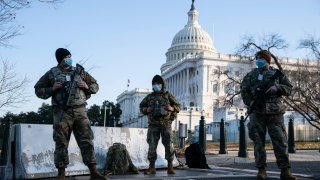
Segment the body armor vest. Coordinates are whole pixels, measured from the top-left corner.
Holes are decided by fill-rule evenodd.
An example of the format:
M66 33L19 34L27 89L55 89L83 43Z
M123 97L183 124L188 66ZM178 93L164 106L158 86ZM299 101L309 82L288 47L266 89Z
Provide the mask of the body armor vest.
M150 114L151 124L164 124L165 122L172 121L170 118L172 113L165 110L164 107L169 104L170 104L169 98L167 94L151 94L153 95L149 95L148 106L153 108L153 112Z
M79 74L75 74L74 68L71 72L66 72L62 70L58 67L54 67L52 68L51 69L55 82L61 82L63 86L63 88L62 88L53 94L52 99L52 106L56 105L62 107L62 108L76 106L80 106L85 104L87 99L86 95L84 91L78 87L78 84L83 81Z
M282 98L280 95L276 94L265 94L265 91L271 87L272 85L279 84L279 77L274 78L273 76L275 75L276 71L275 69L270 69L268 72L262 75L262 73L258 71L253 75L252 82L253 86L251 86L251 94L255 97L258 93L262 93L264 95L257 96L261 98L260 99L256 99L254 100L259 102L261 103L256 103L255 107L251 107L256 109L257 112L268 114L280 114L284 113L285 109L285 108L282 102ZM261 76L264 78L260 79L259 80L259 76ZM258 91L259 87L261 92Z

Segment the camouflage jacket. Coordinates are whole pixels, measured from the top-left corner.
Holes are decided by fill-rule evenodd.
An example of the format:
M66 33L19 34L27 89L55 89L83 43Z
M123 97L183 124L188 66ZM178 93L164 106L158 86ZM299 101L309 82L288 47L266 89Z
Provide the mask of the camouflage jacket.
M168 92L163 91L158 93L157 92L153 92L145 97L141 102L140 105L140 112L143 114L148 116L149 124L163 124L167 122L172 122L180 111L180 104L172 94ZM173 112L166 111L163 107L169 104L174 108ZM157 115L155 114L158 108L160 108L159 111L163 111L163 115ZM153 112L149 113L147 111L148 107L154 108Z
M83 70L80 72L80 76L75 76L75 70L73 67L71 70L67 71L60 67L61 66L57 66L52 68L43 75L34 86L35 90L35 94L42 99L47 99L52 97L52 102L51 100L53 106L58 106L61 108L66 108L67 99L70 98L69 101L70 102L69 106L78 106L85 105L88 98L90 98L90 95L97 93L99 87L96 81L90 74ZM88 90L84 90L78 87L77 84L81 81L86 82L89 88ZM53 86L55 82L60 82L63 84L63 88L59 89L60 90L53 91ZM71 90L71 85L73 80L75 81L76 85L74 86L75 90ZM76 92L76 93L69 96L69 92ZM75 79L73 77L81 77Z
M283 114L285 110L282 100L281 96L288 96L291 94L292 86L288 79L285 75L278 76L274 76L278 70L272 67L269 67L269 70L264 70L260 68L255 68L245 76L241 84L241 94L244 104L248 106L252 112L263 114ZM265 93L266 90L274 84L278 89L277 93L273 94ZM249 104L253 104L252 108Z

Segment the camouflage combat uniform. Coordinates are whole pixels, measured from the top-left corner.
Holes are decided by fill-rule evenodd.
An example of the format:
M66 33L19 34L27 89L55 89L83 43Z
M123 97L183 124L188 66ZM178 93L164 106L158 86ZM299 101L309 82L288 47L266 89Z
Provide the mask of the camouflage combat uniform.
M83 161L85 165L96 164L96 161L94 153L93 139L93 135L85 106L86 105L86 101L90 96L98 91L99 87L95 79L89 74L83 70L80 72L80 76L75 74L75 69L73 68L68 71L59 66L57 66L52 68L41 77L35 86L35 93L39 98L46 99L52 97L53 115L54 122L53 123L53 138L55 142L54 163L57 168L64 168L69 164L68 151L68 146L71 134L73 132L82 154ZM88 90L85 90L78 88L77 84L82 81L86 82L89 88ZM60 82L63 84L63 88L53 91L53 86L55 82ZM72 90L72 84L73 78L75 81L75 85ZM69 102L65 101L69 98Z
M159 92L153 92L145 97L140 104L140 109L141 113L148 116L148 123L149 123L147 135L147 143L149 144L148 155L148 161L155 161L157 158L157 154L156 152L158 143L161 134L162 142L163 146L164 144L165 150L165 159L169 161L173 161L173 155L174 151L172 145L172 125L171 127L172 121L176 118L176 114L180 111L180 105L174 96L170 93L165 91L165 82L163 79L163 84L162 91L158 93ZM147 114L147 107L153 107L154 109L158 106L162 107L169 104L175 109L172 113L167 111L167 115L163 116L158 116L153 112Z
M287 151L287 136L285 130L283 115L285 111L281 96L290 96L292 87L287 77L283 75L276 78L272 78L273 76L278 70L270 66L268 71L261 68L257 68L248 73L244 78L241 85L241 93L243 101L249 108L251 103L253 103L255 107L251 107L250 121L248 125L249 137L254 141L254 151L256 167L260 168L264 168L266 164L265 137L267 129L273 145L275 155L277 160L277 164L279 168L290 168L290 166ZM275 94L265 94L264 92L274 84L279 90ZM256 98L257 89L261 87L267 87L262 90L264 94L262 100Z

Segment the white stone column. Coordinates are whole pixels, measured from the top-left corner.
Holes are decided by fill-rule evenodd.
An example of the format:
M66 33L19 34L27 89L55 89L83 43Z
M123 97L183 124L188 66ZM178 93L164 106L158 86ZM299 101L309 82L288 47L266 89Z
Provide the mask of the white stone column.
M189 78L190 80L189 73L189 68L187 68L186 71L186 94L189 95L190 95L189 92Z
M170 92L173 93L172 79L172 76L170 76L169 80L170 78Z
M174 76L171 76L171 93L174 94Z
M176 75L176 88L177 86L176 91L176 96L180 95L179 94L179 71Z
M184 69L183 72L184 79L183 80L183 93L185 96L187 92L186 89L186 79L187 81L186 73L186 69Z
M176 74L174 74L173 77L173 93L175 97L176 95Z
M176 77L176 84L175 82L176 86L176 96L180 95L179 94L179 75L177 72Z
M169 78L169 76L166 80L166 90L169 91L170 91L169 88L170 90Z
M181 73L179 70L178 75L178 96L182 95L181 94Z
M174 83L175 87L175 96L178 96L178 74L175 74L175 79Z
M185 83L186 85L186 71L184 68L182 71L182 95L183 97L186 93L186 88L185 90L186 86Z
M170 77L168 77L167 91L171 92L170 91L171 86L170 81Z
M125 121L128 122L128 114L127 101L127 97L124 101L124 106L126 111L124 112L125 116Z
M180 87L180 97L183 93L183 71L180 71L180 83L179 81Z
M170 92L173 93L173 84L172 81L173 83L173 78L174 77L170 76Z

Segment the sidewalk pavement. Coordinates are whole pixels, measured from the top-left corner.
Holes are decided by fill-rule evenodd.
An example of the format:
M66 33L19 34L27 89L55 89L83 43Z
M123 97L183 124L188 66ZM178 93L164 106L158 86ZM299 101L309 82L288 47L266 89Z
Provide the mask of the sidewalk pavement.
M319 150L297 150L296 153L290 153L289 158L291 165L291 172L295 175L300 179L320 179L320 154ZM208 164L212 164L215 166L226 168L241 169L245 170L247 172L251 171L255 174L257 173L257 169L255 167L253 150L248 152L248 158L243 158L237 157L238 151L229 151L228 154L223 155L219 154L213 155L207 155L207 160ZM280 175L280 170L277 166L275 157L273 151L267 151L267 173L269 174ZM212 153L219 153L217 152L209 152Z
M207 155L207 161L211 169L208 170L204 169L194 169L184 166L176 168L176 174L172 175L168 175L165 169L157 169L157 174L153 175L144 175L142 171L138 174L130 175L113 175L108 178L113 179L131 179L136 180L141 179L164 180L183 180L206 179L227 179L225 180L234 179L246 179L244 180L256 179L257 170L254 166L254 158L252 150L248 152L248 158L243 158L237 157L238 151L230 151L226 154L218 154L218 151L209 151ZM290 162L291 160L293 174L297 176L299 180L306 179L320 179L320 154L319 150L299 150L294 154L289 154ZM268 179L279 179L280 171L276 166L273 151L267 151L267 160L268 168L267 166ZM68 177L67 180L84 180L89 179L89 176L79 176L75 177ZM177 158L184 163L186 158Z
M219 151L208 151L206 156L207 158L207 163L210 165L226 165L230 164L249 163L254 163L254 155L253 151L248 151L248 156L247 158L243 158L237 157L238 155L238 151L228 151L227 154L219 154ZM319 161L320 163L320 154L319 150L297 150L296 153L289 153L289 160L292 161L301 161L305 162L312 161ZM267 162L275 162L276 160L275 155L274 157L274 152L268 149L267 154Z

